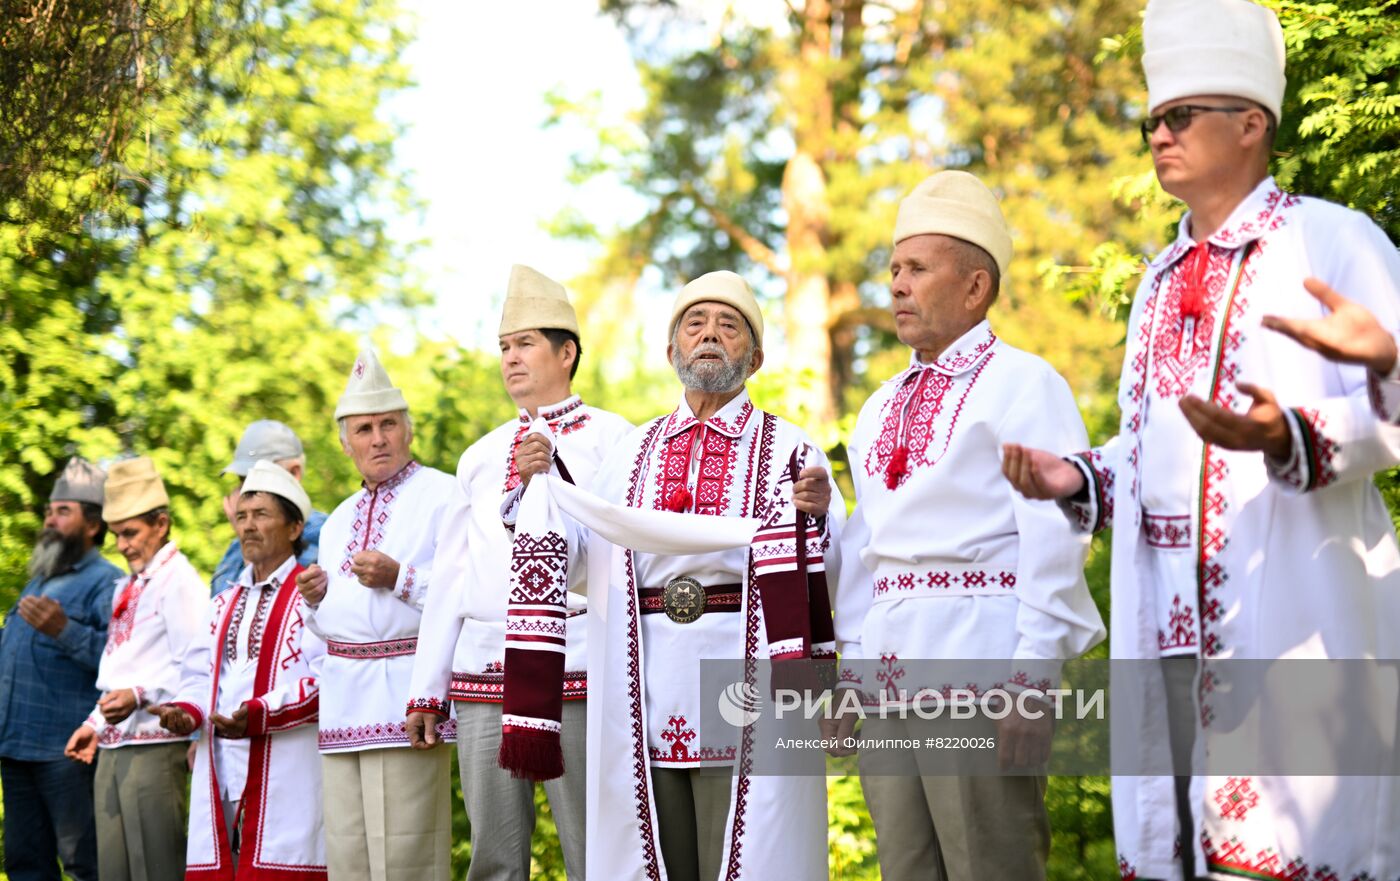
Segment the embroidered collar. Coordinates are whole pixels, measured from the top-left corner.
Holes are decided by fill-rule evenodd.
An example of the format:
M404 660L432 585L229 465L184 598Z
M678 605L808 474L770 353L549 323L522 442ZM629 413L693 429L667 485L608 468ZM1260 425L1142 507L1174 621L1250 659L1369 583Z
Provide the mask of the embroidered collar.
M743 387L737 395L723 406L718 412L707 419L705 424L708 428L731 438L738 438L743 434L754 411L747 389ZM683 393L681 401L676 410L667 418L667 422L662 432L662 439L666 440L695 426L698 422Z
M1260 238L1267 232L1276 228L1275 215L1290 202L1271 176L1265 178L1232 212L1226 222L1206 239L1212 244L1227 249L1233 249ZM1192 213L1188 211L1178 223L1178 239L1151 261L1150 266L1156 270L1171 266L1198 244L1189 233Z
M178 549L175 542L167 540L166 544L162 546L146 565L141 572L135 575L136 580L146 584L155 576L157 572L178 554Z
M959 338L931 363L918 361L917 352L911 351L909 368L892 378L890 382L901 382L925 369L932 369L949 376L956 376L971 370L987 356L998 340L985 318Z
M583 406L583 402L579 396L575 394L554 405L538 408L538 416L551 423L556 421ZM518 412L518 420L521 424L528 425L534 421L525 409L521 408Z
M362 480L361 487L367 492L373 492L377 493L394 489L401 485L423 467L414 460L411 460L398 472L377 485L374 490L370 490L366 482Z
M246 564L234 586L260 588L271 585L274 589L281 586L297 564L296 555L292 554L277 568L269 578L259 582L254 581L252 564Z

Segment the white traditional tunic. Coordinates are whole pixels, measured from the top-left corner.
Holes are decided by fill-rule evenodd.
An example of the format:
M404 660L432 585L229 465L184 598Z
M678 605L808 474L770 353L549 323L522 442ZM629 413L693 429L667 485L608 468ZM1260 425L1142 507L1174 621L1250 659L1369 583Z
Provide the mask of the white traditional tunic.
M505 626L509 596L512 536L503 524L501 505L505 495L521 486L513 455L531 427L531 417L522 409L517 420L500 425L466 450L459 461L451 511L443 525L432 564L441 584L427 597L408 697L410 710L428 710L447 716L450 701L501 703L504 685ZM538 409L538 417L546 421L554 435L557 456L578 486L589 486L602 459L633 427L618 415L586 405L576 394L557 404ZM563 699L576 700L586 697L586 599L580 594L569 592Z
M1264 314L1317 319L1324 310L1301 285L1311 275L1359 300L1389 328L1400 328L1400 256L1378 228L1361 214L1330 203L1288 195L1266 178L1201 247L1189 237L1189 215L1181 221L1178 240L1152 262L1134 300L1119 396L1122 418L1118 437L1076 459L1090 483L1089 502L1066 509L1085 530L1113 526L1111 651L1115 658L1155 658L1184 652L1201 654L1198 744L1225 708L1212 661L1233 658L1400 658L1400 630L1385 623L1400 621L1400 559L1392 525L1370 476L1400 460L1400 439L1376 420L1364 368L1330 363L1259 324ZM1123 877L1178 878L1177 847L1197 846L1197 865L1221 873L1260 878L1395 878L1400 871L1394 831L1400 828L1400 777L1202 777L1192 785L1196 828L1179 837L1170 777L1117 777L1114 782L1115 827ZM1232 452L1203 444L1182 418L1176 403L1187 392L1243 413L1251 399L1234 385L1241 380L1271 389L1285 409L1293 437L1293 461L1268 465L1261 454ZM1164 695L1160 683L1114 692L1115 711L1137 716L1138 732L1165 731ZM1115 744L1115 763L1132 764L1131 755L1165 768L1166 733ZM1185 317L1181 302L1193 275L1207 292L1200 318Z
M96 706L86 721L98 734L99 748L187 740L190 736L178 736L162 728L158 718L146 709L173 700L180 680L180 664L188 645L200 631L209 601L207 584L173 542L167 542L151 559L141 573L118 580L114 596L114 608L104 652L98 668L97 688L104 693L129 688L135 692L137 707L124 721L109 725Z
M372 490L363 488L341 503L322 526L318 561L328 578L327 594L317 606L307 609L307 624L328 646L320 681L319 747L323 753L409 746L402 703L408 691L424 604L429 594L439 525L453 515L453 478L443 472L411 462ZM350 570L353 555L366 550L378 550L399 563L398 579L392 589L373 589L362 586ZM438 729L447 741L455 738L455 726L447 719Z
M911 366L882 385L862 407L848 450L858 504L842 536L844 565L836 608L836 632L843 663L842 681L896 705L924 688L1050 687L1058 684L1060 660L1078 656L1104 638L1103 624L1082 576L1089 538L1075 535L1054 503L1028 500L1012 489L1001 474L1001 445L1018 443L1068 454L1088 443L1084 427L1067 384L1044 360L1000 342L985 320L962 336L930 365L911 357ZM982 659L1003 661L1007 668L980 682L913 681L903 662L918 659Z
M827 877L825 781L819 777L749 775L752 729L711 731L701 729L700 659L765 659L791 652L792 646L769 646L762 609L751 574L765 563L754 547L741 543L723 550L677 556L620 550L608 589L606 620L592 622L594 650L590 653L588 875L612 879L664 878L649 767L696 768L708 763L735 765L722 862L722 877L737 879L823 879ZM593 488L602 500L646 511L678 510L703 515L768 519L782 492L790 502L789 460L795 451L801 463L830 468L824 456L797 427L755 408L745 390L701 425L683 398L678 409L635 430L604 462ZM683 625L662 614L641 614L642 604L653 600L654 591L679 576L690 576L706 587L731 585L739 601L735 611L709 612ZM808 564L833 573L843 503L837 494L809 552ZM832 655L834 645L811 645L812 654ZM570 539L571 550L588 541L586 529Z
M255 583L248 565L233 587L214 597L209 606L207 634L193 641L184 659L178 698L172 702L193 716L202 735L193 773L186 878L225 881L235 878L222 801L242 798L242 834L237 881L288 878L323 880L326 876L321 814L321 779L316 734L319 672L325 655L325 644L305 626L305 605L294 583L300 567L291 556L266 581ZM241 704L248 707L247 737L234 740L216 737L209 717L211 708L227 717Z

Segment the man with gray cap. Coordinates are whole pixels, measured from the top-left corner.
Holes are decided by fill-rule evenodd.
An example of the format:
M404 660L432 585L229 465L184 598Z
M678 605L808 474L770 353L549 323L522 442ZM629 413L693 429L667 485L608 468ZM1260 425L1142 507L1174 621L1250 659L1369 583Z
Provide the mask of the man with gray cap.
M1115 833L1124 877L1396 878L1400 871L1394 831L1400 827L1400 777L1327 776L1312 764L1307 775L1194 773L1179 759L1223 746L1246 710L1285 714L1287 722L1264 724L1250 750L1256 771L1288 768L1288 745L1316 735L1314 754L1337 741L1342 713L1298 699L1360 700L1394 729L1393 684L1367 681L1368 667L1351 667L1345 689L1305 689L1292 679L1287 695L1260 694L1251 708L1238 703L1252 689L1229 688L1226 678L1248 667L1227 660L1400 658L1400 592L1400 553L1391 521L1370 477L1400 461L1400 438L1373 411L1366 366L1329 361L1264 328L1264 316L1319 318L1324 306L1304 286L1309 277L1356 298L1392 337L1400 326L1400 255L1377 225L1355 210L1281 191L1267 169L1285 92L1284 35L1274 12L1246 0L1150 0L1142 27L1150 113L1141 127L1162 188L1188 205L1174 241L1149 264L1132 306L1119 397L1122 421L1116 438L1064 460L1058 451L1009 447L1006 475L1028 497L1059 500L1078 529L1112 528L1112 656L1124 659L1163 659L1133 687L1114 690L1115 729L1115 766L1138 773L1113 779Z
M242 482L255 462L265 459L279 465L300 482L304 477L305 461L303 446L298 436L284 423L273 420L258 420L248 426L239 441L232 461L220 474L233 475L239 480L224 499L223 506L229 523L233 525L239 491ZM211 582L212 594L217 595L230 587L245 565L236 525L235 536L215 570ZM314 509L307 519L302 538L306 548L298 555L298 562L305 567L314 564L317 558L320 531L328 514Z
M53 488L29 568L31 577L0 628L0 785L3 789L5 870L13 881L56 878L60 860L67 875L80 881L98 878L93 808L93 769L63 757L68 736L84 719L99 695L94 682L106 639L115 582L122 574L98 552L108 530L101 517L105 472L77 456L69 461Z

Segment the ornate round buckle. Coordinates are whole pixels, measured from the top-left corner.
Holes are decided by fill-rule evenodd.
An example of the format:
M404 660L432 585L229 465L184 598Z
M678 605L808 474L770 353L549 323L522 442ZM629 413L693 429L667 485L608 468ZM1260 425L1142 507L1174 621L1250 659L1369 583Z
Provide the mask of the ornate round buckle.
M698 619L704 613L706 597L703 587L696 579L686 576L681 576L670 581L663 590L662 601L663 609L668 618L679 624L688 624Z

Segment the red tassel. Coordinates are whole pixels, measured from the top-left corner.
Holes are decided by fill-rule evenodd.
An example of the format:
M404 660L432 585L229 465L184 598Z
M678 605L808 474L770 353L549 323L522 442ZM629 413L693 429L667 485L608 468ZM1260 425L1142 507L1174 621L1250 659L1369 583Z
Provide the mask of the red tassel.
M667 510L679 513L689 510L692 503L692 495L684 485L676 489L666 503Z
M1191 263L1187 270L1187 278L1180 307L1182 318L1199 319L1204 311L1206 292L1206 280L1210 259L1210 246L1208 242L1202 242L1188 255Z
M908 473L908 447L902 444L896 448L886 469L885 482L888 489L892 490L896 489L900 482Z
M558 778L565 772L559 733L549 732L524 732L518 731L503 731L498 757L498 765L508 771L514 779L525 779L537 782Z

